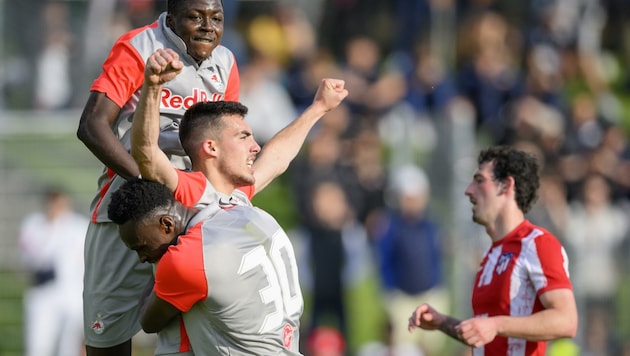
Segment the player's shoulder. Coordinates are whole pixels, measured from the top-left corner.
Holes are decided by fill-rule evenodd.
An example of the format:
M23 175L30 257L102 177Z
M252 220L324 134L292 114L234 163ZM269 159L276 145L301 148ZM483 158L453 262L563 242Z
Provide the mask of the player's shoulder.
M560 240L552 233L548 230L543 227L534 224L530 224L531 231L526 238L532 246L536 246L536 250L544 249L549 248L556 249L562 247Z
M234 63L235 63L235 56L233 52L227 47L223 45L219 45L213 50L212 55L212 57L216 62L221 64L228 65Z
M116 42L119 43L130 43L138 40L138 38L146 37L149 38L155 38L155 31L159 25L157 20L150 24L132 29L121 35L119 37Z

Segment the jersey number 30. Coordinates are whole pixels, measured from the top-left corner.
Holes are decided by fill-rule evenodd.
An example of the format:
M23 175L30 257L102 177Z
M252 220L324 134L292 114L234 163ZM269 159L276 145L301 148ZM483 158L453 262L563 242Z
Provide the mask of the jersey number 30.
M273 303L274 311L266 315L259 331L261 334L279 328L282 324L285 314L290 315L300 313L303 306L303 301L299 284L297 266L291 242L284 231L278 230L272 238L272 244L268 256L263 246L258 246L243 256L238 273L242 275L255 268L262 268L269 284L258 292L264 305Z

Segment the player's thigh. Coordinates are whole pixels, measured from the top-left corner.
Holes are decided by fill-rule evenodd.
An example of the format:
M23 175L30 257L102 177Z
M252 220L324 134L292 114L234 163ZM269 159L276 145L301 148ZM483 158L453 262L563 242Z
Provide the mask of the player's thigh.
M121 344L106 348L97 348L89 346L86 346L86 356L130 356L132 352L131 339Z

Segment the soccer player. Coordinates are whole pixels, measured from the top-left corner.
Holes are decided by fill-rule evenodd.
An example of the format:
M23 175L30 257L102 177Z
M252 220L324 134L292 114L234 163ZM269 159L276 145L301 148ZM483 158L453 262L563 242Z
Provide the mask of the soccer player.
M484 226L493 243L484 255L475 280L472 298L473 318L461 321L439 312L426 303L418 306L410 317L408 327L410 332L419 327L426 330L439 330L473 348L473 355L545 355L546 341L561 338L571 338L576 336L578 318L576 304L568 271L568 262L566 252L556 237L544 229L529 222L525 217L535 199L539 186L538 165L533 155L505 146L495 146L481 151L478 157L478 168L465 192L473 206L473 221Z
M108 219L106 209L112 192L128 179L139 175L140 171L128 151L130 147L130 129L143 83L146 59L158 48L168 48L178 54L183 65L180 75L162 87L160 107L161 146L173 164L180 168L190 168L190 163L179 143L177 131L180 120L186 109L196 102L212 100L238 100L240 87L237 66L232 51L220 45L223 33L223 8L221 0L168 0L166 12L161 14L155 23L123 34L114 45L99 77L93 83L90 96L83 111L77 132L79 138L106 167L98 181L98 190L91 206L91 223L87 231L85 251L84 306L84 331L88 356L110 355L115 356L131 356L131 339L140 329L138 300L152 275L151 265L141 265L132 251L128 250L120 240L116 225ZM172 353L172 349L161 350L159 343L155 354Z
M292 249L285 235L274 220L261 210L252 208L249 199L279 174L283 172L298 152L312 126L327 112L337 106L348 94L341 80L323 79L312 103L303 114L269 141L256 161L260 149L244 117L248 109L237 102L212 102L196 104L186 112L180 126L181 143L192 160L193 172L175 169L157 144L159 133L159 104L162 85L176 77L183 66L175 52L167 49L156 51L147 61L144 86L132 128L132 152L144 177L165 183L178 201L189 207L207 205L214 211L224 209L228 212L252 211L236 219L221 211L211 225L215 232L207 236L223 236L226 240L237 239L231 246L237 246L240 239L250 240L252 232L256 234L258 243L267 236L273 236L269 252L250 244L234 252L240 257L246 248L256 256L246 258L254 264L261 263L269 278L269 292L265 292L263 306L255 310L270 310L270 317L253 329L234 323L221 324L234 319L234 315L207 315L193 323L188 315L194 303L213 298L209 294L184 304L164 294L162 287L167 286L181 290L180 278L162 279L184 267L186 262L192 260L188 254L176 254L172 265L161 260L157 267L155 293L150 298L142 319L145 330L151 332L160 331L164 325L181 311L185 311L184 320L194 352L198 354L208 347L200 349L199 339L207 342L207 335L200 335L197 331L219 323L228 336L221 345L237 353L251 348L255 354L276 353L270 349L257 349L255 345L265 345L263 341L244 346L239 344L248 340L277 340L280 332L284 352L296 352L299 337L297 322L276 324L277 318L288 311L289 319L299 320L302 307ZM133 239L138 230L134 228L129 231L125 227L129 217L116 218L121 225L121 234L128 246L138 251L141 261L156 262L159 256L147 253ZM210 261L226 267L229 262L239 261L238 257L225 259L225 251L208 240L203 261ZM230 290L219 282L202 287L202 294L215 289ZM281 274L277 281L272 277L271 265ZM241 277L234 274L228 280L235 284ZM113 217L121 208L116 206L110 208ZM163 253L167 245L159 243L158 252ZM272 265L261 262L266 258L272 261ZM251 316L247 316L248 322L257 323ZM256 228L257 224L265 225L266 229ZM237 228L244 223L248 228ZM238 341L232 345L228 340Z
M140 323L147 332L158 332L181 313L194 355L299 355L299 325L303 304L294 252L289 238L272 216L262 210L242 202L226 207L215 202L200 211L187 208L173 197L173 192L162 184L142 179L135 179L127 182L114 193L109 208L109 217L120 226L121 238L129 248L137 253L141 262L156 263L154 292L147 298Z
M159 121L159 105L162 86L180 74L183 65L175 52L168 49L158 50L148 59L145 69L145 80L132 128L132 153L144 178L164 183L174 194L176 199L187 207L211 205L219 202L220 207L231 208L235 205L251 206L250 199L286 169L301 147L309 131L324 114L338 106L348 93L342 80L323 79L312 103L303 114L278 133L267 143L262 151L254 139L251 129L244 119L248 108L237 102L213 102L197 103L186 112L180 124L180 138L182 145L192 162L193 171L185 171L175 168L157 144L160 132ZM286 329L287 337L298 338ZM147 331L159 331L160 328L149 327Z
M211 188L222 194L229 195L238 188L246 191L250 198L269 184L272 180L285 171L292 160L297 155L311 128L329 111L337 107L348 94L343 80L326 78L321 81L312 103L299 117L278 133L267 143L262 151L254 139L253 132L244 118L247 113L247 108L238 102L211 102L197 103L187 111L180 125L179 137L183 147L190 157L193 172L185 172L174 168L158 145L159 127L159 109L161 86L179 75L182 65L177 53L168 49L156 51L147 61L144 87L132 129L132 155L138 164L142 177L162 183L172 190L176 190L181 176L187 174L207 177L208 183L199 178L201 190Z

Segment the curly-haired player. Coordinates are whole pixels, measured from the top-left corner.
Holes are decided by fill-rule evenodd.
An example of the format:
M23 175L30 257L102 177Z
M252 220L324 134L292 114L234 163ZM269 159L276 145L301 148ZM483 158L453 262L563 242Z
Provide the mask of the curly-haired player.
M535 200L539 185L538 164L532 155L507 146L495 146L481 151L478 157L478 168L465 192L472 204L473 221L485 227L493 243L484 255L475 280L472 298L473 318L461 321L441 313L426 304L419 305L409 319L409 329L439 330L473 348L473 355L545 355L547 340L574 337L577 331L578 317L575 299L568 273L568 260L565 250L558 240L548 231L529 222L525 217Z

